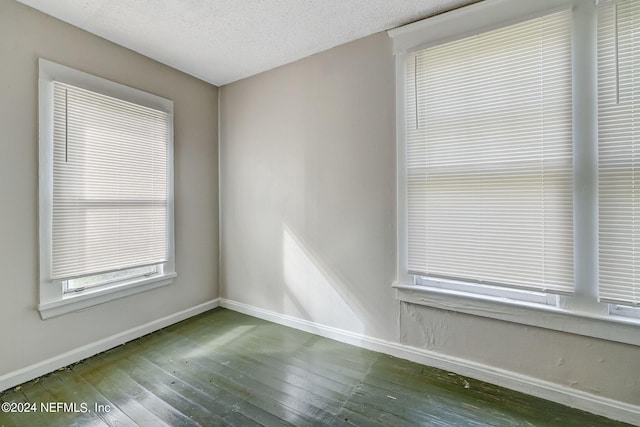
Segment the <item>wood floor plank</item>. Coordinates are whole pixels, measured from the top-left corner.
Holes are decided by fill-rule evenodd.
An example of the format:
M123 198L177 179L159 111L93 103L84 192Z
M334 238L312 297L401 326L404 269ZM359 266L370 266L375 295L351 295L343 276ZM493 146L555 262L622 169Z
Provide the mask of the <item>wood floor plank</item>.
M231 360L240 361L264 372L269 372L273 375L279 378L284 378L286 382L290 384L329 402L335 405L348 397L353 390L353 382L341 383L332 380L323 375L312 372L299 365L294 361L288 358L277 358L270 355L257 355L250 353L248 356L244 350L229 347L222 351L217 352Z
M26 383L21 390L29 402L36 403L40 417L48 426L107 426L104 422L89 412L80 412L83 410L76 406L79 402L72 401L67 394L57 392L55 387L50 383L54 382L59 383L55 375L50 375L42 378L39 382ZM58 404L71 405L67 408L58 406Z
M58 375L52 375L44 378L39 382L42 386L52 397L54 402L61 402L71 404L76 408L84 412L80 418L71 416L79 421L78 425L106 426L107 424L103 418L92 408L91 402L88 402L85 396L79 394L76 389L68 387L60 378L61 370ZM66 426L71 424L62 424Z
M336 393L311 380L306 376L300 375L300 371L294 373L289 365L285 364L276 365L263 363L263 358L255 355L246 356L241 352L234 352L229 349L214 351L205 348L206 358L196 358L204 363L213 361L237 372L251 372L253 379L265 385L295 396L297 400L304 401L309 405L318 409L318 414L314 417L322 419L320 411L328 411L332 416L336 414L341 405L341 400L345 397L345 393ZM191 343L187 340L183 345L190 348Z
M7 410L0 411L0 426L5 427L12 426L21 427L23 426L28 427L42 423L45 421L40 418L39 413L19 413L15 407L12 410L10 406ZM0 395L0 403L23 403L27 402L26 397L21 393L10 390Z
M142 386L163 400L185 416L201 425L219 425L223 423L223 417L229 415L229 409L213 404L209 397L194 387L156 365L152 364L143 358L134 355L120 358L116 369L125 374Z
M138 425L161 426L185 425L186 421L178 415L173 413L163 402L145 391L132 385L130 381L121 382L112 378L110 374L110 365L105 366L99 358L95 356L91 363L74 366L74 372L103 395Z
M293 385L284 383L281 379L271 375L267 375L249 366L240 366L207 351L200 352L195 356L184 357L181 352L185 349L193 352L201 348L193 342L180 336L176 335L173 341L179 344L180 350L175 352L165 350L162 355L173 357L181 363L195 365L201 370L206 371L215 378L222 378L238 385L244 385L247 395L246 400L260 407L289 422L294 421L296 425L305 425L309 423L320 423L333 418L333 414L315 405L314 396L305 393L300 389L295 389Z
M568 410L572 413L581 412L562 405L540 399L536 399L522 393L510 391L506 400L504 389L479 381L463 377L433 368L426 367L412 362L400 361L390 356L382 356L364 381L368 385L381 388L379 393L388 392L398 398L401 404L408 404L412 407L420 407L420 401L429 401L428 410L432 414L440 412L450 417L451 399L446 396L455 396L458 407L458 413L470 419L481 418L495 425L534 425L538 423L549 425L562 422L563 426L590 426L597 427L608 422L607 418L591 416L592 420L570 417ZM415 399L423 394L423 399Z
M77 394L90 403L94 410L105 422L108 426L132 426L136 423L123 412L112 402L73 371L73 369L67 369L58 372L56 376L69 388L73 389Z
M292 417L284 408L273 408L271 404L259 401L251 403L246 400L253 394L251 389L235 381L219 375L208 368L202 366L196 362L186 363L182 360L173 359L171 352L165 349L161 352L153 350L149 347L145 348L145 356L149 361L170 372L182 381L187 382L207 394L211 399L227 408L221 411L221 416L229 411L240 412L247 418L262 425L292 425L277 415L285 414L286 419ZM124 357L126 354L119 354L114 357ZM224 418L230 418L227 414ZM293 418L297 420L294 413Z
M162 355L149 353L145 357L149 357L149 363L153 363L166 370L171 370L172 374L182 381L198 388L213 402L212 406L219 407L219 416L231 419L237 418L233 413L240 412L247 418L262 425L289 425L283 419L263 409L264 405L256 405L250 404L245 400L252 394L250 389L236 382L215 374L208 369L203 369L196 363L186 364L166 358Z
M250 401L255 401L258 396L267 402L261 402L272 410L280 406L288 410L284 412L287 418L291 418L290 412L303 417L295 422L305 423L305 419L309 418L315 422L323 422L332 419L340 405L339 401L330 402L335 408L334 412L327 410L329 401L309 392L291 383L284 381L272 372L238 359L229 360L226 356L217 355L209 349L204 348L205 351L199 351L200 356L192 356L187 359L179 359L183 363L197 364L211 371L211 375L224 377L238 383L247 383L251 388L247 390ZM195 352L203 348L196 343L181 336L175 336L170 341L188 351ZM274 406L272 399L278 406Z
M431 425L435 426L458 425L462 424L470 427L474 427L486 424L482 423L475 424L475 419L484 419L490 423L495 421L495 425L511 425L502 417L493 421L488 416L478 417L472 411L460 408L460 401L454 401L434 395L427 399L412 398L407 394L394 393L387 389L371 385L364 382L359 385L350 402L362 406L366 406L369 412L378 414L380 419L393 425L405 424L410 425ZM451 405L456 405L456 412L451 411Z
M307 363L316 364L329 364L339 367L342 374L351 377L358 378L369 369L370 365L376 360L377 354L357 347L349 346L330 340L304 333L293 329L267 323L263 325L253 325L256 333L245 334L222 346L216 347L216 340L226 332L221 335L215 328L207 327L205 322L200 328L187 331L190 339L207 343L217 350L224 350L230 348L241 348L244 352L266 355L273 353L282 356L305 355Z
M0 412L0 425L4 424L8 426L12 425L11 423L3 421L3 417L6 416L16 420L14 425L19 426L25 425L29 426L38 425L46 425L46 420L40 412L40 408L38 402L29 402L29 401L22 391L23 387L27 386L31 383L38 383L41 379L39 378L28 383L6 391L0 397L3 401L21 403L35 403L36 405L35 412L31 410L33 406L29 412L17 413L8 413Z
M321 352L312 346L298 349L289 353L271 353L263 351L264 341L268 339L260 335L261 340L256 342L243 343L237 346L233 345L226 346L224 349L217 349L216 352L222 354L237 349L235 353L241 353L257 359L261 359L265 357L276 357L290 365L293 365L303 370L331 380L333 383L345 385L345 389L349 390L353 383L359 381L367 371L372 363L368 362L364 363L356 369L352 369L339 361L334 360L331 356Z
M101 403L113 408L107 413L93 411L88 414L0 414L0 426L76 425L145 426L189 426L193 425L256 426L409 426L426 425L431 427L460 426L553 426L618 427L624 424L461 376L334 341L223 309L215 309L108 351L24 385L18 391L8 390L0 394L1 401L51 401Z
M226 425L238 427L257 427L265 425L265 424L259 422L254 420L239 412L235 411L226 416L223 420Z

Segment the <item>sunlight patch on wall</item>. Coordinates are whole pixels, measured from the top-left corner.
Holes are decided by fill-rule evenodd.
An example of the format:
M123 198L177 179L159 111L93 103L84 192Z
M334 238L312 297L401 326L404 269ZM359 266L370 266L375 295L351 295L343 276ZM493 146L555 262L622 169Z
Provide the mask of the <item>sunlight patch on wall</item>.
M313 253L311 249L285 225L283 232L283 270L286 287L286 292L284 296L284 312L290 315L298 316L310 321L330 326L343 327L348 324L350 330L357 333L363 333L365 330L363 322L348 300L343 297L347 288Z

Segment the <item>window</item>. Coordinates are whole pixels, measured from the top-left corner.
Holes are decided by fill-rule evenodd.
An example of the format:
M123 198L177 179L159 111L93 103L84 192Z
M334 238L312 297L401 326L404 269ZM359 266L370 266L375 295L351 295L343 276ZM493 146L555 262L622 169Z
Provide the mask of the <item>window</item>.
M599 144L598 148L599 186L599 293L601 301L640 306L640 102L638 98L640 92L640 3L631 1L604 4L598 11L598 122Z
M398 268L396 286L400 300L636 344L640 297L640 245L640 191L636 190L636 174L640 174L640 146L638 108L640 33L640 4L629 0L609 1L546 0L538 2L494 1L480 3L390 31L396 56L398 141ZM539 311L555 313L545 319Z
M172 150L172 102L165 99L92 76L40 59L40 192L41 300L39 309L43 318L59 314L170 283L175 274L173 265Z
M566 10L474 36L412 52L407 57L406 75L407 125L406 137L407 161L408 269L412 274L440 278L449 278L526 289L571 293L573 278L572 139L571 88L571 12Z

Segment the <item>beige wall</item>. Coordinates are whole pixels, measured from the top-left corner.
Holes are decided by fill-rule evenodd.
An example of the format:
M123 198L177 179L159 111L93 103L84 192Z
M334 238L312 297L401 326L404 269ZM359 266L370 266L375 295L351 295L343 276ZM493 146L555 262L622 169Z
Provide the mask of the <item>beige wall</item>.
M640 404L640 348L633 346L398 302L391 291L395 261L395 109L394 61L391 44L386 34L377 34L221 88L220 93L221 127L220 139L221 219L222 260L221 292L223 297L287 315L496 367L629 403Z
M390 286L395 270L394 185L394 69L389 38L379 34L221 88L220 92L221 126L221 201L222 293L226 298L328 325L390 339L394 338L397 316Z
M217 88L10 0L0 0L0 289L3 293L0 297L0 376L112 335L211 300L218 296L218 265ZM43 58L174 100L175 125L175 236L177 280L172 285L108 303L82 311L43 321L35 308L38 301L38 150L37 85L39 56Z

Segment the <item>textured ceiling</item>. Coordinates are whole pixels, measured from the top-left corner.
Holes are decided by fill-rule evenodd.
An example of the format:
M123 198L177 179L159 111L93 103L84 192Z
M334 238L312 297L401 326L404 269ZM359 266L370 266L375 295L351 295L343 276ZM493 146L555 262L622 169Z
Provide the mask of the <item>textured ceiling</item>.
M471 0L116 0L17 0L24 4L218 86L232 82L359 38L404 24L469 3Z

